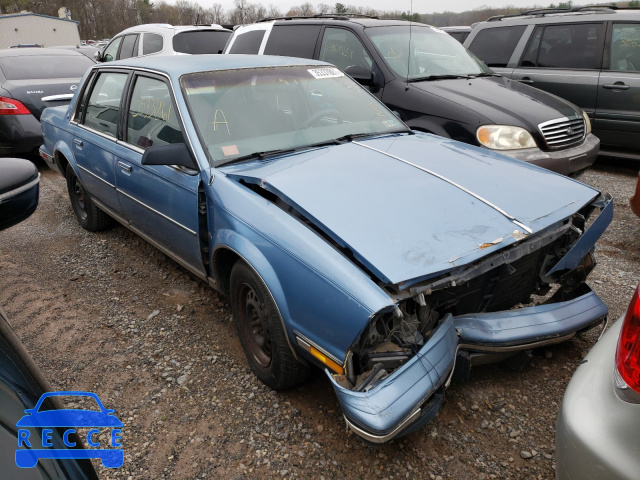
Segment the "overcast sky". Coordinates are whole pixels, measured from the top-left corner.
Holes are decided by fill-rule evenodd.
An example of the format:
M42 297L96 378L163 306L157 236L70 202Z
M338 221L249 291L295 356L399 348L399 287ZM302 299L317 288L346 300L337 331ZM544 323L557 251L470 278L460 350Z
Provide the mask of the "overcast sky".
M430 13L448 11L459 12L476 9L488 4L481 1L467 0L425 1L413 0L413 13ZM411 0L400 0L396 2L390 2L386 0L356 0L352 1L342 0L343 4L348 5L368 7L383 11L392 11L396 10L407 11L411 9ZM248 0L251 4L262 4L266 7L273 3L284 15L291 7L303 4L305 0L298 1L292 0L266 0L260 1ZM537 4L547 5L553 1L549 0L545 3L533 0L491 0L490 6L495 7L513 6L521 8ZM221 3L226 13L234 8L234 0L193 0L205 8L209 8L215 3ZM315 6L319 3L333 5L337 2L333 0L315 1L309 0L311 4Z

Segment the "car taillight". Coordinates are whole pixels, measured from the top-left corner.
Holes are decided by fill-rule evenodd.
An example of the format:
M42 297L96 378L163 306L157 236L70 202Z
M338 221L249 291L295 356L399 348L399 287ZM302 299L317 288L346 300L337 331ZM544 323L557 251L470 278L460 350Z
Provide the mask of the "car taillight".
M19 101L14 99L0 96L0 115L13 115L30 114L29 110Z
M616 353L616 367L621 378L626 383L628 387L640 394L640 293L640 284L635 291L624 319L618 342Z

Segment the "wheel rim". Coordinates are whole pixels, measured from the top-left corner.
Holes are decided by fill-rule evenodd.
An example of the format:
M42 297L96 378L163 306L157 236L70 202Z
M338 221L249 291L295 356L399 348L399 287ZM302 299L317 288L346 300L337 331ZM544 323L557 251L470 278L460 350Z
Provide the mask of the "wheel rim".
M73 176L72 185L73 192L79 211L78 212L82 219L87 219L86 206L84 196L84 191L77 177Z
M267 312L252 288L248 284L243 284L240 288L239 296L240 304L240 324L243 336L246 340L246 345L251 355L257 362L261 366L265 368L270 365L272 356L271 349L271 341L267 318Z

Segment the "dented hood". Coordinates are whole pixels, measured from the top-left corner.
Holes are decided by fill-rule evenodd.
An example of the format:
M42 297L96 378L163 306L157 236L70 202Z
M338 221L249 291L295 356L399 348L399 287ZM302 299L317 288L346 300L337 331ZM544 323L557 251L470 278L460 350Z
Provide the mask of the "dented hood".
M355 258L383 282L396 284L431 276L474 261L520 240L531 233L536 233L576 212L599 194L597 190L566 177L482 149L424 134L388 136L303 152L263 162L236 165L225 170L230 177L258 185L278 196L305 216L340 245L352 251Z

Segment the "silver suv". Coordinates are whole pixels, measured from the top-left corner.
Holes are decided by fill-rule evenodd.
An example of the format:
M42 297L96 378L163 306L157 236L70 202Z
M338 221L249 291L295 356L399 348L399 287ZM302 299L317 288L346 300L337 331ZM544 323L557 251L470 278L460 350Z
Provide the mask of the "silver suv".
M496 16L476 25L464 44L470 50L489 67L505 76L557 95L577 105L587 112L592 121L593 133L601 139L600 153L640 160L640 23L640 9L616 9L612 7L582 7L570 10L538 10L511 16Z
M112 39L102 52L96 55L96 61L105 62L149 55L207 54L214 54L221 53L232 32L216 24L204 26L173 26L169 24L147 24L131 27L121 32Z

